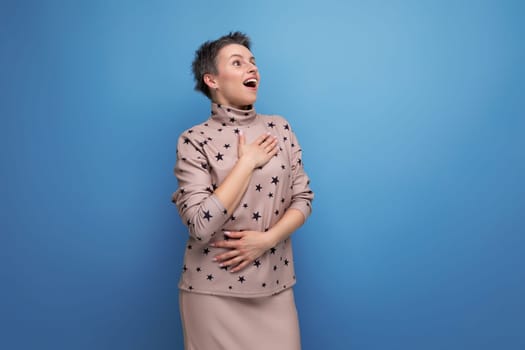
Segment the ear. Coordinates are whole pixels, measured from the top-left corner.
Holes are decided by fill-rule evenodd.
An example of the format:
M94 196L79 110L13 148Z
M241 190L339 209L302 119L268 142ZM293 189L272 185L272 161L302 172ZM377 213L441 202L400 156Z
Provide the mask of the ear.
M215 78L215 76L209 73L205 73L207 74L204 74L203 79L204 83L212 90L216 89L218 88L218 84Z

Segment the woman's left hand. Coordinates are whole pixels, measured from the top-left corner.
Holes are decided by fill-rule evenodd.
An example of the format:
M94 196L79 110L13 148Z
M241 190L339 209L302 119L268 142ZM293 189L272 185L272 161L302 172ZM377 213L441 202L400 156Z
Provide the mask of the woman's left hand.
M266 233L255 231L251 231L229 232L225 231L224 234L231 239L227 240L217 241L211 244L212 247L230 249L226 252L218 255L213 259L218 262L221 267L232 267L231 272L237 272L244 268L250 264L272 247L272 243L270 240L270 236Z

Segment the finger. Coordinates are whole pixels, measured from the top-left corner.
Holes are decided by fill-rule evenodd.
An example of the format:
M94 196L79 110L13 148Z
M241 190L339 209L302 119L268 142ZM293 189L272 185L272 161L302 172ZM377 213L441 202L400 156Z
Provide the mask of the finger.
M270 151L268 153L269 156L275 156L278 152L279 148L277 147L274 148Z
M267 140L270 135L270 133L265 133L261 135L255 140L254 144L260 145Z
M241 256L237 256L233 258L226 261L220 263L219 266L223 267L226 266L238 265L239 264L243 261L243 258Z
M219 262L223 262L229 259L231 259L235 258L239 256L239 251L235 250L233 250L216 256L213 260Z
M241 270L247 266L249 265L250 261L246 260L245 260L239 264L232 269L229 271L233 273Z
M268 133L267 137L266 137L260 145L261 146L268 146L268 145L273 143L276 138L276 137Z
M245 136L242 130L240 130L239 133L239 139L238 137L239 142L239 146L244 146L245 144Z
M243 237L247 234L246 233L241 231L237 232L229 231L224 231L224 234L229 237L238 239Z
M264 150L268 152L270 151L277 146L277 139L274 137L272 137L273 140L266 145L264 149L266 149Z

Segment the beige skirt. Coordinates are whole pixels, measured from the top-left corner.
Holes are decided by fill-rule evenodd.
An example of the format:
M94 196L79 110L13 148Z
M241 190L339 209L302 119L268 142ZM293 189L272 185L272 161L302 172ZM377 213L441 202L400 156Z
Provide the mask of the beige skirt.
M297 313L292 287L280 293L272 296L255 298L244 298L208 295L189 292L181 290L179 296L181 317L184 335L185 350L289 350L300 350L300 337Z

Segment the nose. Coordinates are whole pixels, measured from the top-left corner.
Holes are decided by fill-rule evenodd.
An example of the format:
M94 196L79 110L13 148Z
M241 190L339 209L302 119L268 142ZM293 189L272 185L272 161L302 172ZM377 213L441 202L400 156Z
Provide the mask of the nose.
M248 71L249 73L253 73L258 71L258 69L256 65L256 64L249 62L249 66Z

